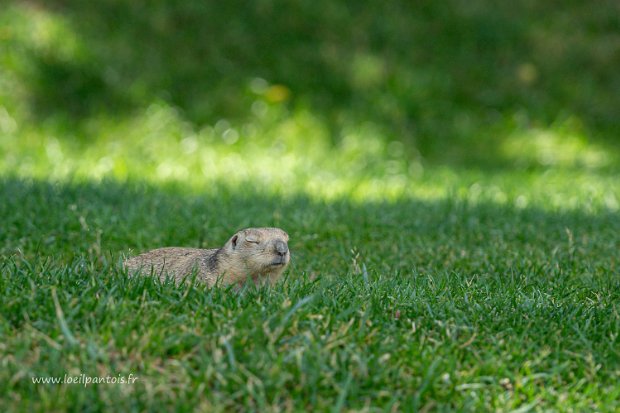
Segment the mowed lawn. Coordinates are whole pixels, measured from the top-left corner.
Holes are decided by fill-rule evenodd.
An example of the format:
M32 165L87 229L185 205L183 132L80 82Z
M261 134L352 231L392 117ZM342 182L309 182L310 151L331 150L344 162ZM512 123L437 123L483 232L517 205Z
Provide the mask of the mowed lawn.
M109 182L58 184L5 178L0 185L2 231L1 324L3 364L0 374L3 410L144 410L263 411L342 410L382 411L511 410L613 411L618 408L620 369L618 346L620 291L618 272L618 213L601 210L546 210L540 207L517 207L455 196L431 202L405 198L387 202L317 201L307 197L270 195L245 187L191 195L177 187L157 187ZM278 225L290 232L293 261L284 282L270 289L235 291L198 285L178 287L149 279L129 279L117 264L124 253L165 245L220 246L235 228L248 225ZM63 385L33 384L32 377L65 375L138 376L134 384Z
M110 411L411 412L617 412L620 408L620 128L618 1L568 3L463 1L334 2L325 0L281 2L131 1L7 0L0 9L0 412ZM146 277L129 278L120 265L123 257L161 246L220 247L238 228L275 225L289 232L292 262L282 282L272 288L210 289L198 283L176 286Z

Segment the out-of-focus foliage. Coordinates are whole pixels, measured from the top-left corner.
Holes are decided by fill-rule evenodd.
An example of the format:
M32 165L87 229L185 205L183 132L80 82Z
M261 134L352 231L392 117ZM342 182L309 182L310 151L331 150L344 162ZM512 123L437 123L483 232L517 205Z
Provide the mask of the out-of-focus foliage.
M111 1L50 0L22 2L10 1L0 12L0 132L5 143L0 149L9 154L24 143L37 144L53 135L64 149L76 143L112 142L130 158L136 140L174 139L174 145L189 137L212 136L239 147L262 140L288 153L316 155L316 159L332 158L345 165L351 145L368 148L364 135L381 142L369 144L384 146L386 156L368 155L406 174L420 169L420 164L440 162L455 165L607 168L617 161L620 108L620 5L611 0L593 6L586 2L571 2L405 1L375 2L281 1ZM15 169L22 156L2 164L3 169ZM197 147L214 143L198 138ZM365 160L358 167L368 170Z

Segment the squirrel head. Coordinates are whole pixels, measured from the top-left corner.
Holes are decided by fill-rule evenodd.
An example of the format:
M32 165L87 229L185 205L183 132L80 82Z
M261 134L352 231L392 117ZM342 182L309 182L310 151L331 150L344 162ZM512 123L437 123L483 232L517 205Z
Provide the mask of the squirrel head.
M270 279L275 279L285 270L289 263L291 255L288 246L289 235L281 229L277 228L246 228L235 233L227 242L223 248L229 258L233 259L229 261L243 263L244 268L238 268L237 271L241 272L245 271L245 274L234 274L240 278L250 276L257 282L259 277L267 277Z

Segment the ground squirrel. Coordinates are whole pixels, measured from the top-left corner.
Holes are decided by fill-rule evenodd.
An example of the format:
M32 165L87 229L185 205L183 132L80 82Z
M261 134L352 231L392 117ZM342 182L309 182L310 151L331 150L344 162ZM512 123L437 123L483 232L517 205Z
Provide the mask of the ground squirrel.
M258 286L266 283L274 284L278 279L287 266L290 260L290 254L287 243L289 238L286 232L278 228L248 228L237 232L220 249L204 249L169 247L152 250L124 261L124 266L131 274L140 273L144 275L154 275L163 280L167 277L172 277L178 283L196 271L198 279L212 287L219 279L222 285L236 284L241 285L250 278Z

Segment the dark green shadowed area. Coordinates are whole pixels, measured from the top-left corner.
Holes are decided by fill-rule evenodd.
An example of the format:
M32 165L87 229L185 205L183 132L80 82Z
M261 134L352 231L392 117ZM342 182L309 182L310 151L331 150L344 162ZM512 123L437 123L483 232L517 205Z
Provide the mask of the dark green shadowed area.
M620 145L620 9L617 1L582 2L398 1L261 1L5 0L0 8L0 412L193 411L330 412L616 412L620 403ZM281 283L271 288L208 288L194 281L182 287L145 277L130 278L120 266L122 259L159 246L219 248L238 228L276 226L289 232L292 261Z

